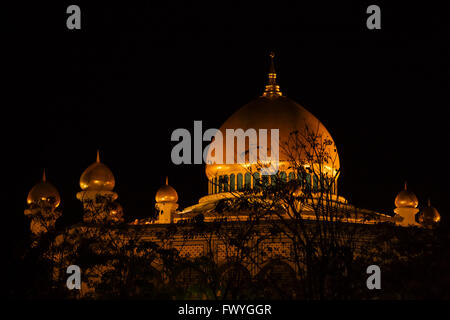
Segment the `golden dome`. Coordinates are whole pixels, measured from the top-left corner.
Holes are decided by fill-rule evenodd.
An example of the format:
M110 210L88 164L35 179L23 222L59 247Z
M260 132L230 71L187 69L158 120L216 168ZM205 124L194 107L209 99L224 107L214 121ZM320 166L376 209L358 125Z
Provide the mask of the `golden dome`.
M42 181L36 184L30 191L27 197L27 204L37 203L40 201L48 201L51 199L54 201L53 206L55 208L59 206L60 202L60 197L59 193L55 187L50 183L46 181L45 169L43 175Z
M332 145L328 146L328 152L332 160L328 166L336 170L340 169L339 157L333 140L330 134L322 123L310 112L296 102L282 95L275 81L276 75L272 64L269 73L269 83L266 87L263 95L245 105L228 118L220 128L223 139L223 160L224 164L208 164L210 157L206 158L206 173L209 179L220 174L229 174L240 166L242 171L242 164L234 165L225 164L226 158L226 129L241 129L246 130L252 128L256 130L257 136L259 142L259 129L267 129L267 143L268 153L270 153L270 133L269 129L279 129L279 160L284 161L290 159L283 151L282 146L288 142L292 132L298 131L299 137L306 132L306 129L324 139L332 140ZM235 143L234 152L234 163L237 163L237 148Z
M159 189L156 194L155 199L157 203L164 202L175 202L175 204L178 200L178 195L175 189L169 185L168 184L168 177L166 177L166 184L164 185L160 188Z
M440 215L436 208L435 208L431 206L430 199L428 199L428 207L424 208L418 215L418 219L419 223L426 227L432 227L437 223L439 223L440 219Z
M395 206L398 208L416 208L418 205L418 200L416 196L413 192L407 190L407 184L405 181L404 190L400 191L398 195L396 196L395 201Z
M110 169L104 164L100 162L99 151L97 151L97 160L86 169L82 174L80 180L80 185L81 189L86 190L96 190L109 191L113 190L115 184L115 180L113 175Z

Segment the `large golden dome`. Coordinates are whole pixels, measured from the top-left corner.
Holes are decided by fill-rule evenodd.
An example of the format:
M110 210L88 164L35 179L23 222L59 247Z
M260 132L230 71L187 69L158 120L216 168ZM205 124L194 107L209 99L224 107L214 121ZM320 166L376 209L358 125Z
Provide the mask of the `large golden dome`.
M403 190L399 192L395 199L395 206L398 208L417 208L418 204L418 200L415 194L407 189L407 185L405 181L404 189Z
M159 189L156 194L155 199L157 203L166 202L175 202L175 204L178 200L178 195L175 189L168 184L168 179L166 176L166 184L164 185L160 188Z
M53 201L53 207L58 207L60 203L60 197L59 193L55 187L50 183L46 181L45 169L43 175L42 181L36 184L30 191L27 197L27 204L37 203L40 201L49 201L51 198Z
M80 185L81 189L86 190L96 190L109 191L113 190L115 184L115 180L113 175L110 169L104 164L100 162L99 152L97 150L97 160L86 169L82 174L80 180Z
M279 160L284 161L290 158L283 151L283 145L287 142L292 132L298 131L299 135L305 134L307 129L315 135L319 137L333 141L330 134L322 123L310 112L296 102L282 95L276 82L276 73L274 72L273 61L269 73L269 83L266 87L263 95L245 105L228 118L220 128L223 139L223 159L224 164L208 164L210 158L206 158L206 173L209 179L221 175L227 175L242 168L242 164L225 164L227 158L226 153L226 129L242 129L245 131L252 128L256 130L259 142L259 129L267 129L268 143L267 141L268 152L270 152L270 144L269 140L270 134L269 129L279 129ZM334 141L327 150L332 160L328 166L337 171L340 167L339 158ZM237 163L237 149L235 144L234 151L234 163Z

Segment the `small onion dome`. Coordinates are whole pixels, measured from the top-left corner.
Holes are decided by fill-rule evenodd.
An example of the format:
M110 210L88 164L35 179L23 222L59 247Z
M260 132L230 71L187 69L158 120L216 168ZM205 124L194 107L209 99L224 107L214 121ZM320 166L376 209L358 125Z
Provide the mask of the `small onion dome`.
M30 191L27 197L27 204L37 203L40 201L48 201L51 199L54 201L53 206L55 208L59 206L60 202L60 197L59 193L55 187L50 183L46 181L45 169L43 175L42 181L36 184Z
M413 192L407 190L407 183L405 182L404 190L400 191L400 192L395 199L395 206L398 208L416 208L418 205L418 200L416 196Z
M419 223L426 227L431 227L433 226L440 221L440 215L436 208L432 207L430 201L430 199L428 199L428 207L424 208L418 215L418 219Z
M80 186L82 190L96 190L109 191L113 190L115 184L115 180L113 175L110 169L104 164L100 162L99 151L97 151L97 160L86 169L82 174L80 180Z
M169 185L168 184L168 177L166 177L166 184L164 185L160 188L159 189L156 194L155 199L157 203L164 202L175 202L175 204L178 200L178 195L175 189Z

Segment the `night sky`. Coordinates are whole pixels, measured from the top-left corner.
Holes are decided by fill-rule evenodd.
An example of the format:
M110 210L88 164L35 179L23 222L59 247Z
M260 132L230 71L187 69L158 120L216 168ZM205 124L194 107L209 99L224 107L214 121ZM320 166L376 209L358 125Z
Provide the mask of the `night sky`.
M197 203L198 199L207 193L207 182L203 165L173 165L169 153L176 143L170 141L171 132L179 127L193 131L193 120L202 120L204 129L218 127L239 108L261 94L265 85L270 51L275 51L276 70L282 92L308 109L327 127L337 145L342 170L339 182L340 193L356 206L392 213L394 200L406 180L419 199L419 207L425 206L428 195L445 220L450 208L448 197L449 167L448 163L449 51L448 19L443 8L408 5L382 5L382 30L366 29L366 4L313 4L309 1L295 6L245 7L231 1L213 7L167 4L155 5L125 2L119 5L106 4L96 7L81 1L82 26L80 31L66 29L66 9L69 4L21 6L9 12L6 39L7 84L4 89L2 134L6 144L5 157L9 163L4 173L14 200L12 212L3 212L6 235L14 235L17 241L28 228L23 212L28 191L39 181L45 167L48 180L59 189L64 220L81 221L82 208L75 196L80 189L79 178L84 169L95 160L97 148L101 150L101 160L110 167L116 178L116 190L128 221L149 216L154 210L154 196L168 174L170 184L178 191L180 208Z

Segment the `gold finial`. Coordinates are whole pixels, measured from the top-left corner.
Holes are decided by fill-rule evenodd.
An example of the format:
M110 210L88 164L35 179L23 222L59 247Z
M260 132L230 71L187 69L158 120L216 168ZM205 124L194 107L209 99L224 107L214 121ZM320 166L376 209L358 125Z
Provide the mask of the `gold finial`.
M407 190L407 182L405 179L404 186L404 190Z
M97 149L97 155L96 162L100 162L100 158L99 149Z
M166 176L166 185L168 185L168 176Z
M43 170L43 174L42 181L45 182L46 182L46 176L45 169Z
M270 52L271 63L270 67L269 72L270 73L276 74L274 64L274 60L275 54L274 52Z
M431 204L430 197L428 197L428 207L431 207Z
M274 64L274 59L275 55L274 52L270 52L269 57L270 55L271 61L268 76L268 85L265 86L265 90L262 96L265 97L272 99L272 98L276 98L282 96L279 86L276 81L276 74Z

